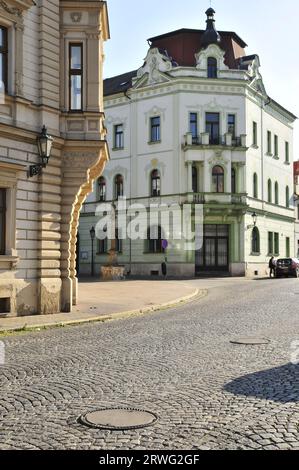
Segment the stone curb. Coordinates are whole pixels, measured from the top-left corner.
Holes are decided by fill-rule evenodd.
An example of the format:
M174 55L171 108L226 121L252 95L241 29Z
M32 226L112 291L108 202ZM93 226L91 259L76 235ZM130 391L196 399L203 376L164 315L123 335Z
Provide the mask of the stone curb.
M134 317L142 316L146 314L164 310L168 310L175 307L186 304L193 301L198 300L204 297L208 294L208 290L195 289L193 293L183 297L165 303L159 304L149 307L127 311L112 313L109 315L105 315L82 319L72 320L42 324L27 325L25 323L24 327L12 327L5 329L0 329L0 337L10 333L17 332L36 331L54 328L87 324L91 323L112 321Z

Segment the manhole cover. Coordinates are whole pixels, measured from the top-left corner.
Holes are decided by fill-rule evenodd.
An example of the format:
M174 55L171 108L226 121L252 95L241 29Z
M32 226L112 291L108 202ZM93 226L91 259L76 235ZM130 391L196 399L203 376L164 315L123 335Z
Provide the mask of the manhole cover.
M265 338L256 337L252 336L253 337L243 337L235 340L229 341L233 344L246 345L265 345L270 343L270 340Z
M150 412L142 410L125 408L121 408L117 409L103 409L88 413L80 417L81 423L91 427L110 430L125 430L141 428L149 426L156 422L158 418L156 415Z

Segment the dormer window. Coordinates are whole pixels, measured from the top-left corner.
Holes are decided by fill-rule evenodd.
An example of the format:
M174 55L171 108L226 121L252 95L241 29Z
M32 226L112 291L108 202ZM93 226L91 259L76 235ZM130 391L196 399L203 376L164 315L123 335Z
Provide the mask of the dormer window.
M0 93L2 92L4 93L7 89L8 64L8 52L7 29L4 27L0 26Z
M216 59L213 57L209 57L207 60L207 68L208 78L214 79L217 78L217 59Z

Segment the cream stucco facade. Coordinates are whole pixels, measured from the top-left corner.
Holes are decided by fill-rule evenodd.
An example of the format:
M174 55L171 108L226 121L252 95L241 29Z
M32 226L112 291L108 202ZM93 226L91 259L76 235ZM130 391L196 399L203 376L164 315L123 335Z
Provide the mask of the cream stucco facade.
M104 172L106 187L105 199L109 202L115 200L115 176L123 175L123 191L129 202L137 202L149 207L152 202L203 204L206 232L206 250L204 255L186 250L183 242L171 240L168 233L163 235L170 242L165 253L149 253L145 240L134 241L124 240L118 258L132 275L161 274L161 264L167 255L168 273L174 276L189 276L224 268L229 275L266 276L270 255L283 256L293 256L294 236L293 169L293 124L295 117L267 95L260 71L260 62L258 56L237 55L229 65L222 49L217 43L195 49L193 66L175 63L169 52L160 48L171 46L170 36L180 45L186 34L195 35L194 31L182 30L153 39L160 47L151 46L142 67L136 72L107 80L107 90L105 98L106 120L111 159ZM80 226L80 274L89 274L91 259L89 229L98 222L95 213L100 200L98 182L83 208ZM218 116L218 142L214 142L208 131L207 118L208 113ZM213 181L213 170L219 166L224 172L224 188L216 193ZM152 170L158 170L160 177L160 194L152 198L150 186ZM160 138L151 143L150 134L151 120L154 116L160 119ZM123 126L123 145L116 148L115 134L117 125ZM217 77L209 77L208 58L213 58L217 66ZM98 252L95 259L97 270L107 261L107 255ZM213 265L220 245L225 251L222 261ZM190 131L190 114L196 117L196 135ZM228 233L219 236L211 234L215 225ZM234 137L228 126L228 117L234 115ZM252 238L257 232L258 238L254 252ZM176 43L171 54L178 53L179 48ZM254 213L257 217L255 230L252 222ZM191 175L196 169L196 183ZM212 243L216 248L211 251L207 252ZM223 37L234 34L224 32Z
M76 247L77 229L81 207L95 180L101 174L108 159L108 149L106 141L106 130L103 123L103 98L102 69L104 57L103 44L109 37L109 28L106 2L89 0L85 1L65 0L6 0L0 2L0 25L7 35L7 85L0 102L0 186L5 198L5 217L1 219L1 225L5 233L2 237L3 247L0 256L0 315L52 314L61 311L69 312L77 301L78 292L76 273ZM80 45L83 74L81 86L82 109L71 112L69 82L70 59L69 52L70 44ZM43 125L47 127L48 132L53 138L53 146L49 163L39 176L29 177L29 167L40 162L36 141Z

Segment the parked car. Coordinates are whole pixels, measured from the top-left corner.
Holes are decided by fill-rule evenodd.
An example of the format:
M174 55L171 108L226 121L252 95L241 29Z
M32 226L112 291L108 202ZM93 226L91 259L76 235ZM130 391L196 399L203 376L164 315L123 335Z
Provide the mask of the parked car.
M288 277L290 276L294 276L299 278L299 259L295 258L281 258L283 259L278 259L276 263L276 277L284 276Z

